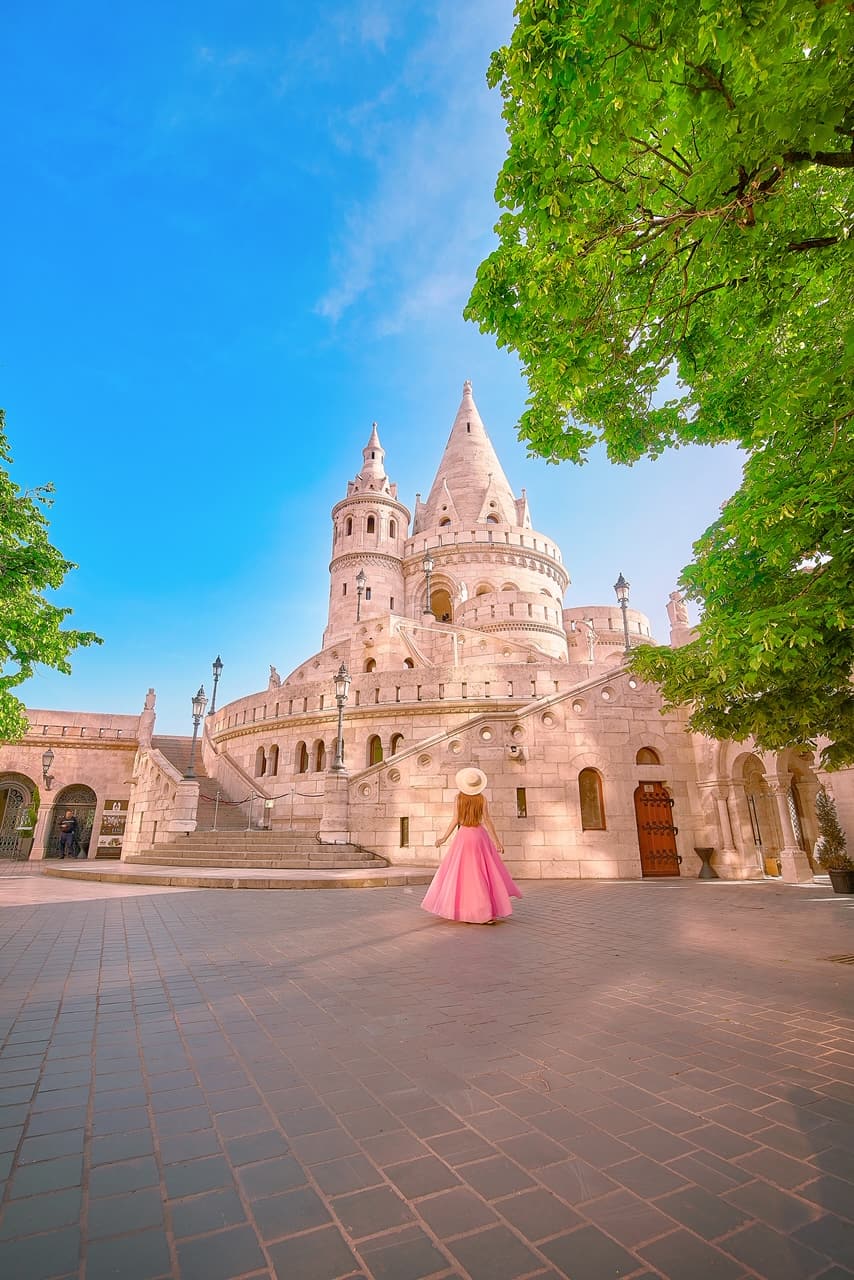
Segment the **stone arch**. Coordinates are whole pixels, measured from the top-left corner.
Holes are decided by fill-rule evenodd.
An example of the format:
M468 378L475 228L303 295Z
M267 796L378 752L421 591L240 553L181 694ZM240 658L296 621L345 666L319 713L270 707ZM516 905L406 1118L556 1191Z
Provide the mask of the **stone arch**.
M395 518L390 518L388 526L388 536L391 538L395 538L397 534L397 524Z
M345 523L344 531L346 536L351 536L353 532L353 516L347 516Z
M366 534L373 534L376 532L377 518L374 513L369 513L366 518Z
M323 739L317 739L314 745L313 750L314 770L317 772L323 772L326 767L326 747Z
M376 670L377 664L375 658L370 658L365 661L364 670L366 673L370 673Z
M307 746L305 741L300 741L296 744L295 753L295 773L300 774L307 773L309 768L309 755Z
M95 791L83 784L73 784L62 789L57 795L51 812L45 848L45 857L58 857L59 853L60 824L67 809L71 809L78 822L80 853L87 857L95 818L97 801Z
M367 763L368 767L381 763L384 757L383 752L382 742L379 735L371 735L368 740L367 745Z
M267 776L277 776L278 772L279 754L279 746L274 744L270 749L268 754L267 771Z
M265 751L263 746L259 746L256 751L255 755L254 772L254 777L263 777L266 771L266 758Z
M517 592L519 589L515 583L511 582L506 582L501 585L500 592Z
M15 772L6 772L0 776L0 858L15 858L26 856L26 850L22 852L24 839L31 838L31 830L23 826L28 820L36 792L36 784L25 775ZM21 833L25 829L30 832L26 837Z
M492 585L485 582L481 582L476 587L474 593L475 597L486 595L495 593Z
M396 733L391 736L389 751L389 755L392 756L396 755L402 748L404 744L404 735L401 733Z
M414 669L414 662L412 658L406 657L403 662L403 668L410 670Z
M638 765L660 765L662 762L659 753L655 748L648 746L644 746L639 748L636 754L635 763Z

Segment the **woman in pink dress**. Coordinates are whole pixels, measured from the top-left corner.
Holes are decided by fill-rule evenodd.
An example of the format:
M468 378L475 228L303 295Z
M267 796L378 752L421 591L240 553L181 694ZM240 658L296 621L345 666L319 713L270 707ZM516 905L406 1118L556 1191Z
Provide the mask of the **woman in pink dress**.
M425 910L450 920L481 924L494 924L498 918L512 914L511 896L520 898L521 894L501 860L501 845L489 814L484 792L487 782L486 775L475 766L460 769L455 779L459 792L456 798L453 818L444 834L435 841L437 849L456 831L449 851L436 873L422 904Z

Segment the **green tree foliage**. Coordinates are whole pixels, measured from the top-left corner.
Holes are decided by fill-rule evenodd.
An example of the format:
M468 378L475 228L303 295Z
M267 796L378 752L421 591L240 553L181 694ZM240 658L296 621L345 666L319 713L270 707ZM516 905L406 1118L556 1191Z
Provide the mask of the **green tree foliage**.
M854 165L850 6L840 0L717 0L617 3L612 0L518 0L512 42L494 55L488 78L503 94L510 149L497 184L499 246L481 265L465 315L520 355L531 392L519 431L535 454L578 462L601 439L611 460L628 464L680 444L736 442L747 454L742 485L698 542L681 584L703 611L697 640L677 651L649 647L633 657L637 672L660 683L668 704L693 703L692 727L717 737L754 737L768 749L829 738L823 761L831 767L854 759L854 703L850 678L854 659L853 561L854 450L852 446L851 169Z
M10 691L32 675L37 663L70 673L69 655L76 647L102 642L94 633L62 629L62 623L72 610L53 605L41 594L44 590L59 588L67 572L75 566L61 556L48 540L46 510L51 504L52 485L43 486L33 494L22 493L0 465L0 741L15 741L29 728L23 705ZM12 463L4 431L4 417L0 410L0 462Z

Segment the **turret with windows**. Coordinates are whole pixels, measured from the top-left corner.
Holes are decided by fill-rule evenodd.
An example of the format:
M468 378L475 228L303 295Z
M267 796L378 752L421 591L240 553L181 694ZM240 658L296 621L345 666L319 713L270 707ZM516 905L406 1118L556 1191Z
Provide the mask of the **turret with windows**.
M389 481L384 464L385 454L374 422L369 440L363 451L363 467L347 487L347 495L332 510L333 534L328 622L323 641L324 648L350 635L358 621L404 610L403 552L410 519L410 511L397 499L397 485Z

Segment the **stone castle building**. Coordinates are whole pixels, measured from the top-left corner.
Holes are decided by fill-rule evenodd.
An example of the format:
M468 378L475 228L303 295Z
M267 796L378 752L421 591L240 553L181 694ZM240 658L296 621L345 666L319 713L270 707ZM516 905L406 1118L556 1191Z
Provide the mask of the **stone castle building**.
M193 770L188 770L188 740L156 736L153 690L138 718L31 710L31 729L22 743L0 747L0 855L52 856L58 845L58 822L68 803L82 815L91 856L178 856L186 833L238 825L270 831L269 847L295 832L361 845L394 864L436 866L435 836L447 820L457 769L470 762L487 771L491 809L515 878L627 878L698 873L697 848L715 848L713 864L722 877L745 879L772 873L796 882L810 878L816 830L813 799L820 784L830 786L843 823L854 836L854 770L824 778L810 752L762 753L749 743L715 742L687 732L685 713L661 714L657 688L642 684L625 669L626 644L653 643L648 618L625 604L563 605L571 579L555 540L535 528L524 489L517 498L492 447L468 383L427 498L408 510L389 476L376 424L362 453L362 466L333 508L328 617L320 648L282 680L272 666L267 687L218 707L204 718ZM668 606L672 645L686 644L692 635L682 598L674 591ZM343 712L343 765L336 757L339 717L334 684L343 667L350 680Z

